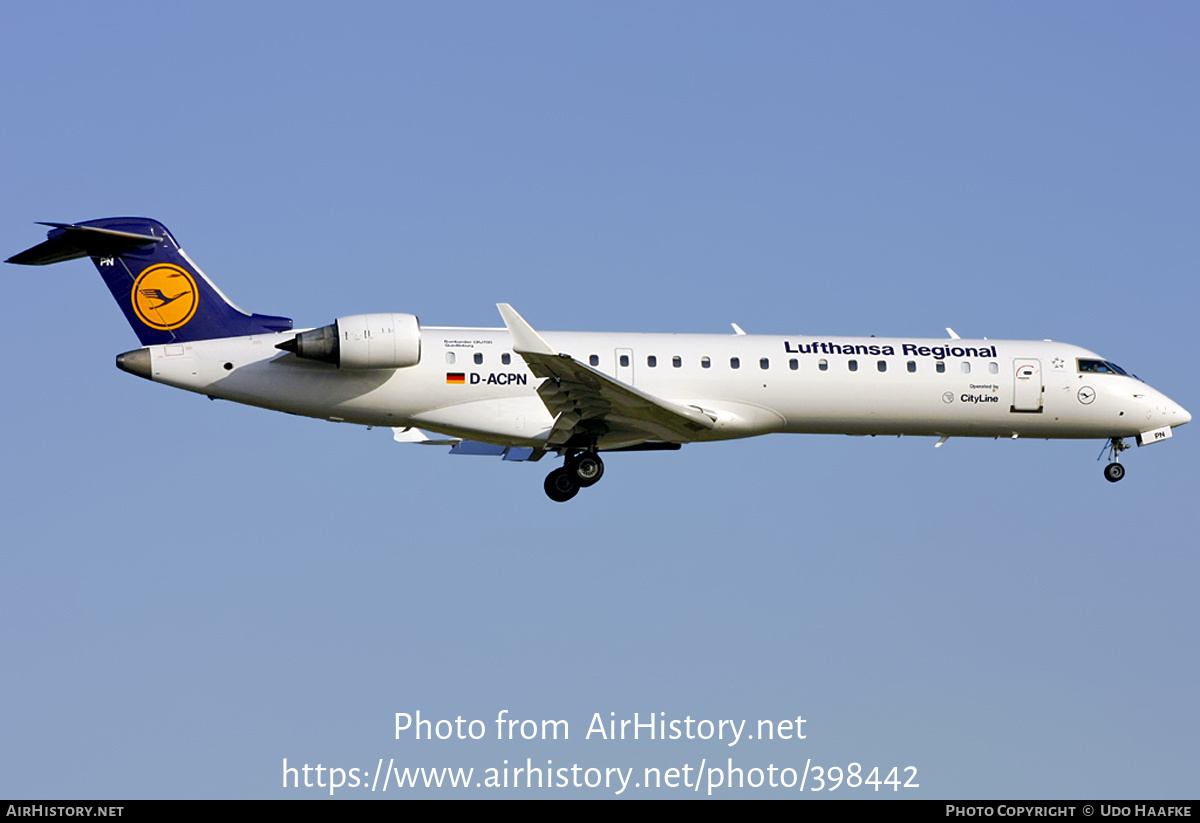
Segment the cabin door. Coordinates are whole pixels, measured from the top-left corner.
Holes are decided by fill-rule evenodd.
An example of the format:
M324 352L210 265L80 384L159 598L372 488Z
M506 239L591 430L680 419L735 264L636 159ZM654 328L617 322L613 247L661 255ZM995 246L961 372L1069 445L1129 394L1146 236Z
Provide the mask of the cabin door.
M1036 359L1014 359L1014 391L1011 411L1015 412L1038 413L1042 412L1043 385L1040 361Z
M634 381L633 376L633 354L631 349L625 348L621 348L615 350L616 360L616 379L629 385L633 385Z

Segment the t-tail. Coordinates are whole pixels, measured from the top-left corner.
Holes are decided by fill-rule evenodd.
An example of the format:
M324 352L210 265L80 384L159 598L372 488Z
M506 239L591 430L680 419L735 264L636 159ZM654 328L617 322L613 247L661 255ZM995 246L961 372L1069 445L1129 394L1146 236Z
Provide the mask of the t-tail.
M73 224L41 223L52 227L45 242L9 258L7 263L45 265L90 256L143 346L287 331L293 327L291 318L248 313L233 305L184 253L173 236L161 223L147 218L121 217L100 219Z

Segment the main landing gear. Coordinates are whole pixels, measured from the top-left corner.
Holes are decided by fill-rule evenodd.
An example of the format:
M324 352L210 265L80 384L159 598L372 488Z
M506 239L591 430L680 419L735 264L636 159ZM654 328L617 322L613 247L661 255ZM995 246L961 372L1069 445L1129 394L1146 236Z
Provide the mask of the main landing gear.
M564 466L551 472L546 478L544 485L545 492L554 502L566 502L575 496L580 489L593 485L600 480L604 473L604 464L596 452L591 449L576 453L568 453Z
M1107 481L1114 483L1120 481L1125 475L1125 469L1119 462L1119 453L1131 447L1123 441L1123 437L1113 437L1108 441L1107 450L1110 463L1104 468L1104 475ZM1104 456L1103 449L1100 457Z

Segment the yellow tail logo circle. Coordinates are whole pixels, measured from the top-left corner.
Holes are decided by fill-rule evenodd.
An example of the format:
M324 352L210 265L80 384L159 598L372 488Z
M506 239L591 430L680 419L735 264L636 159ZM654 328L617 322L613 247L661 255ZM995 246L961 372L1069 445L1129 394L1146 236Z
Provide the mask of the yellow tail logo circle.
M198 306L198 294L196 284L191 275L181 268L172 264L160 263L147 268L137 277L132 289L132 304L139 319L146 325L159 330L171 330L184 325L191 320Z

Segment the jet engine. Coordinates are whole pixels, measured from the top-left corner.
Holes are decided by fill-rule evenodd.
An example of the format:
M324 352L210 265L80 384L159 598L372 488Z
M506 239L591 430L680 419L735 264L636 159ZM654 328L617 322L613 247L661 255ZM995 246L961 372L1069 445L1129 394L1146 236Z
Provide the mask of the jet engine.
M297 357L329 363L346 369L395 369L417 365L420 360L420 329L418 319L413 314L364 314L338 318L334 324L300 333L288 341L278 344L276 348L294 353Z

